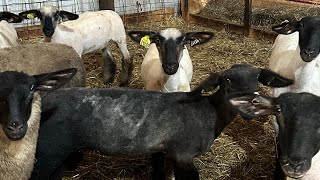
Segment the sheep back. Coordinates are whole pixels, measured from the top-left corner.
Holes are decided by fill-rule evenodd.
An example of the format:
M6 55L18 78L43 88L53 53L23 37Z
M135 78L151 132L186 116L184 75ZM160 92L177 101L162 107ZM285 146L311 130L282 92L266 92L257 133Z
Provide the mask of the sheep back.
M18 46L17 38L18 39L17 33L13 25L4 20L3 19L0 23L0 48L5 48L14 46Z
M49 72L56 71L72 67L77 68L78 72L69 83L65 85L65 87L84 86L85 84L85 73L84 64L82 60L76 52L70 47L66 45L54 43L40 43L38 44L30 44L22 45L15 47L0 49L0 61L1 63L0 68L0 72L7 71L11 70L22 71L28 74L37 74Z

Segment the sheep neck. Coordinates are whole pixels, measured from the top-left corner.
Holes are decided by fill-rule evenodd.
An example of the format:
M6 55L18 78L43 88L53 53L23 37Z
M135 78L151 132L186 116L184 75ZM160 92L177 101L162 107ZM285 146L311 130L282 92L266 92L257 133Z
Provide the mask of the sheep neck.
M231 108L225 100L226 94L227 93L223 92L223 89L219 89L217 92L210 96L209 97L209 101L214 107L216 111L218 119L217 117L217 119L215 129L215 138L216 138L220 135L223 130L228 124L232 122L236 115L231 109Z
M20 140L16 141L12 141L8 139L2 130L0 132L0 142L1 146L0 153L0 179L13 180L19 179L26 180L30 177L33 167L36 149L37 140L38 136L39 122L40 124L41 99L39 94L35 92L34 97L32 104L32 109L30 117L28 121L28 129L26 134L24 138Z

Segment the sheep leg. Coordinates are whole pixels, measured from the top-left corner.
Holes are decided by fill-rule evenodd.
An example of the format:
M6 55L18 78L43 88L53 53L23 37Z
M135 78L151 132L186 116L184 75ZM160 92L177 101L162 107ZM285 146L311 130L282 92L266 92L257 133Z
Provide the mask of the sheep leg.
M104 82L106 84L110 84L114 81L116 69L116 64L115 60L112 55L110 51L109 51L107 47L105 47L102 51L103 60L103 64Z
M165 163L165 154L161 152L157 153L152 154L152 179L155 180L166 180Z
M285 178L284 172L282 170L280 163L280 157L279 159L280 152L280 148L278 143L279 141L277 139L279 137L276 137L276 148L277 148L276 161L274 175L274 180L284 180Z
M192 158L191 159L186 161L187 160L182 161L176 160L174 163L174 170L175 180L199 180L199 174L195 166L194 166Z
M124 39L117 42L118 46L119 47L122 54L122 69L120 75L120 86L127 86L129 83L132 77L133 65L133 63L131 59L128 51L127 46L125 39Z

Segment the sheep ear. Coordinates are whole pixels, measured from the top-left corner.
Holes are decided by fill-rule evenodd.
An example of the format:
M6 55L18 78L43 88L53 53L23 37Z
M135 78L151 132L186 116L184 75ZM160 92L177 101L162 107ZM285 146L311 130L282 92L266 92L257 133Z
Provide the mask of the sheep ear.
M59 15L62 19L63 22L69 20L75 20L79 18L79 15L66 11L61 10L57 12L59 13Z
M272 29L274 31L280 34L282 34L287 35L292 33L298 31L298 28L297 27L300 22L300 21L293 20L293 21L286 20L284 21L278 25L273 26Z
M244 119L252 119L256 117L274 114L276 114L280 112L280 105L275 103L274 104L273 98L272 98L268 96L263 96L255 94L236 94L238 95L233 95L229 97L228 98L230 103L234 110L240 114Z
M142 42L141 41L141 38L145 37L147 34L149 37L150 41L154 42L154 38L156 37L156 33L155 32L147 31L129 31L128 34L129 37L134 41L138 43Z
M184 41L186 42L184 43L190 43L190 45L191 47L208 42L214 35L213 33L209 32L188 32L190 33L186 33Z
M35 9L34 10L30 10L22 12L19 13L19 16L23 17L25 19L35 19L33 18L37 17L41 19L42 15L40 11Z
M293 80L286 78L270 70L264 69L259 69L261 70L260 74L258 78L258 81L264 85L274 87L285 87L293 84L294 82Z
M200 96L204 93L208 93L213 94L214 92L212 91L216 91L218 86L219 86L220 82L220 72L217 72L210 74L210 76L199 84L193 91L189 92L189 94L194 95L200 95Z
M66 69L54 72L41 74L37 75L34 75L35 80L36 78L35 91L49 91L57 89L64 85L76 74L77 70L76 68L68 68L70 69Z
M10 23L18 23L22 21L23 21L23 17L20 16L12 13L10 12L0 12L0 20L4 20Z

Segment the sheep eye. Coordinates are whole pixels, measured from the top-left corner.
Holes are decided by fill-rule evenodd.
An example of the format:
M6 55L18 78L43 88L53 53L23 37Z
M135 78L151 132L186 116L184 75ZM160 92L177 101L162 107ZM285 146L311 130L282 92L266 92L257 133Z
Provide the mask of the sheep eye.
M298 28L303 28L303 24L301 22L299 23L298 24Z
M232 81L228 78L226 78L226 81L229 83Z

